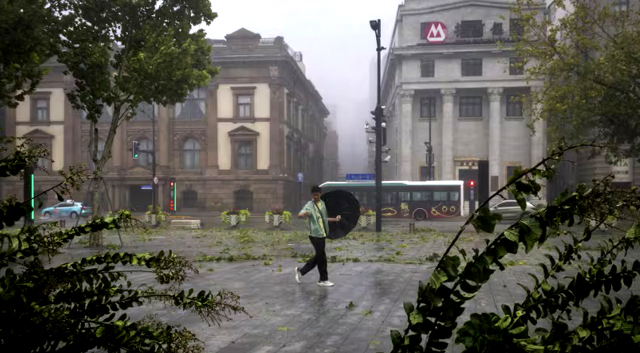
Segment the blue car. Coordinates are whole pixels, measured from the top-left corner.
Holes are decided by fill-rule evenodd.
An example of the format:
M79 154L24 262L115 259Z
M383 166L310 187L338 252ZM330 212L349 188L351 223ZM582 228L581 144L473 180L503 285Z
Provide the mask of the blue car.
M92 213L92 208L85 206L80 202L75 202L69 199L68 201L60 203L54 206L43 209L41 213L44 218L58 218L69 217L74 219L80 216L85 217L89 217Z

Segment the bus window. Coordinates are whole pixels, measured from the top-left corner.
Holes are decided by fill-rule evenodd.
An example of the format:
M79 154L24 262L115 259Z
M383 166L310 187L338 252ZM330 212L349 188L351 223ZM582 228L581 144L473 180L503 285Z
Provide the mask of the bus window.
M383 192L383 204L390 205L395 205L397 202L397 193L395 192Z
M447 201L448 199L448 193L445 191L436 191L435 193L434 191L434 196L433 200L436 201Z
M411 193L409 192L399 192L398 194L400 203L401 202L406 202L411 201Z
M412 201L427 201L427 192L412 192Z
M459 201L459 192L455 191L456 192L449 192L449 201Z

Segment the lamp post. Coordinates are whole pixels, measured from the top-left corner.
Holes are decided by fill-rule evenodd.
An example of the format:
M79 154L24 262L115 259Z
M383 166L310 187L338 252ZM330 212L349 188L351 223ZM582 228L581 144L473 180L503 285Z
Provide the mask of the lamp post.
M382 121L384 114L381 104L381 51L385 49L385 48L381 46L381 20L370 20L370 28L374 31L376 39L377 63L377 101L375 110L373 112L375 124L375 133L376 137L375 142L376 147L375 152L375 184L376 196L375 201L376 223L376 233L381 233L382 199Z

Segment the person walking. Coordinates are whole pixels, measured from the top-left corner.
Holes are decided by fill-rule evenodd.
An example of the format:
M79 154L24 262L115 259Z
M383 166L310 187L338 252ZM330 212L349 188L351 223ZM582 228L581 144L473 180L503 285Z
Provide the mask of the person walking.
M308 223L309 238L315 250L315 254L301 269L295 266L295 278L297 283L301 283L301 278L317 266L320 277L317 284L320 286L330 287L335 284L328 280L327 261L325 249L325 241L329 231L329 222L339 222L341 218L340 214L335 218L328 218L326 206L321 199L321 189L318 185L311 188L312 200L308 202L299 213L297 217L307 219Z

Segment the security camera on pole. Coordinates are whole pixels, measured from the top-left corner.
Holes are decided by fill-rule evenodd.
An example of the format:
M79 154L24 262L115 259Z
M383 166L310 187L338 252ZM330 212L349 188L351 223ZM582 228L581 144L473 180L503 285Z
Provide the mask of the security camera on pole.
M375 110L372 113L374 117L375 124L375 146L375 186L376 194L375 201L376 223L376 232L381 233L382 197L382 155L383 133L383 124L384 110L381 104L381 51L386 49L381 46L381 20L370 20L370 28L374 31L376 39L377 63L377 101Z

